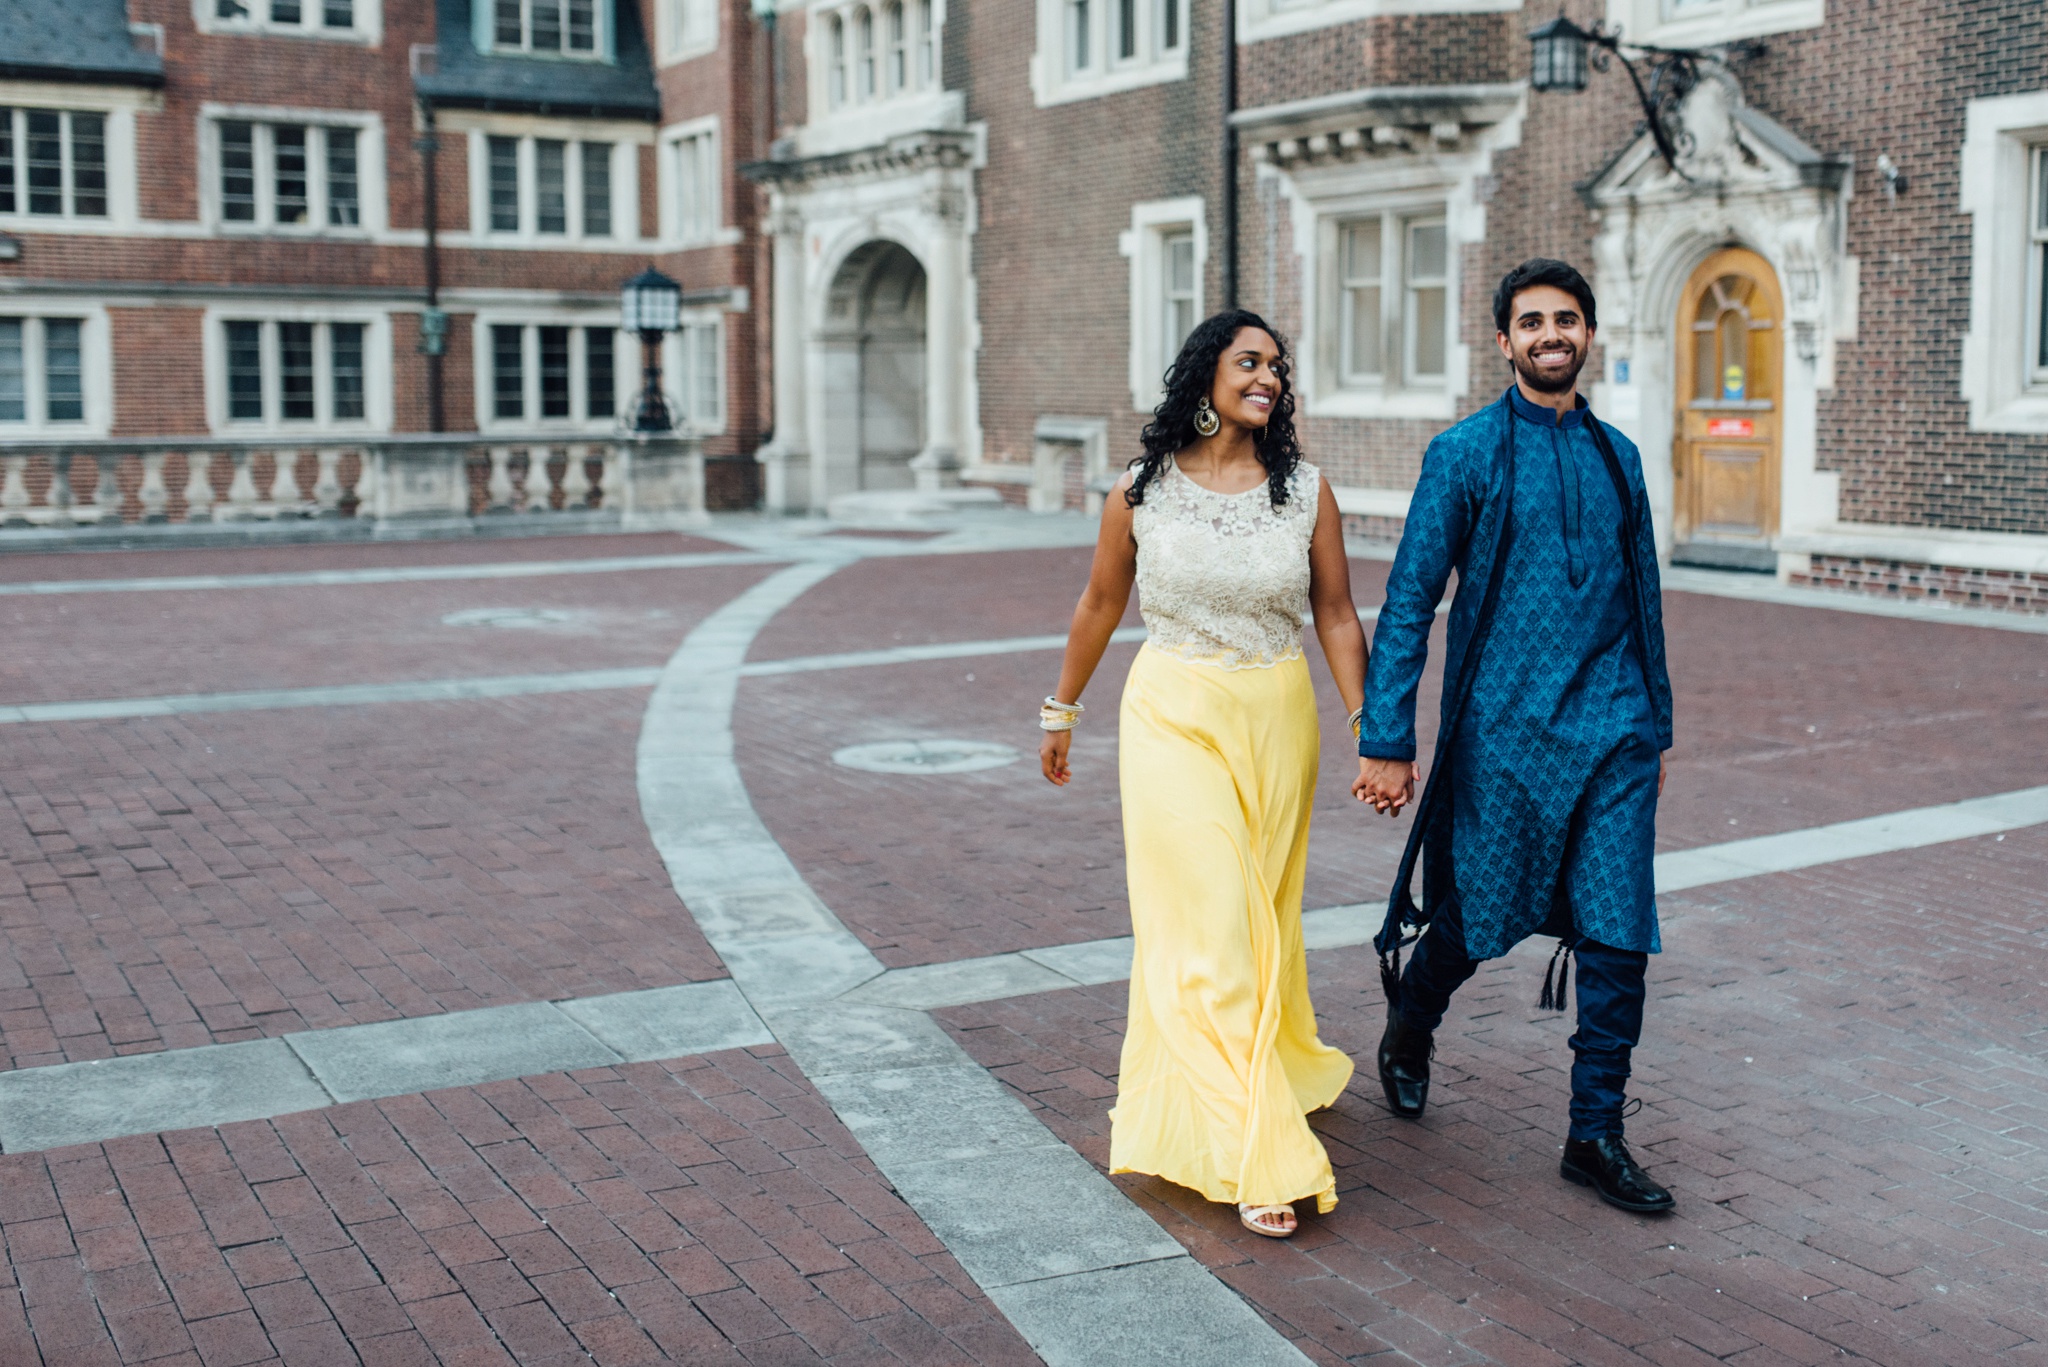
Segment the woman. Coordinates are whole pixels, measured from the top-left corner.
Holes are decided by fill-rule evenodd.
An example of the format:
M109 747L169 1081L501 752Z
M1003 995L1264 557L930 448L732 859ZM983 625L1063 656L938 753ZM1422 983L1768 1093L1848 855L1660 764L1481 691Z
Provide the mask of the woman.
M1319 742L1316 706L1300 640L1305 601L1354 727L1363 689L1366 643L1351 597L1339 513L1327 481L1299 456L1284 344L1256 314L1233 310L1196 327L1167 375L1167 395L1142 435L1144 453L1106 501L1091 574L1073 619L1057 692L1042 707L1042 771L1055 786L1068 784L1071 731L1082 715L1081 697L1137 585L1148 637L1124 684L1119 733L1122 802L1135 956L1111 1147L1111 1171L1155 1174L1237 1207L1252 1232L1282 1239L1296 1230L1293 1202L1314 1196L1320 1214L1337 1204L1329 1159L1304 1117L1338 1098L1352 1073L1349 1058L1319 1042L1306 982L1300 908Z

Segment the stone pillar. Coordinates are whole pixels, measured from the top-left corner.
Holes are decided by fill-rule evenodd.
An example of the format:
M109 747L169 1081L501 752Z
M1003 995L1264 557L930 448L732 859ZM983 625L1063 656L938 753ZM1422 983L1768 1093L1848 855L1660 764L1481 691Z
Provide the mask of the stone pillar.
M930 192L928 204L937 228L930 241L926 262L926 390L925 447L911 462L918 489L929 491L957 486L960 465L963 364L966 292L965 196L957 187L943 184Z
M781 513L812 508L808 431L806 357L804 224L799 214L777 202L767 224L773 236L772 365L774 421L773 439L758 450L756 459L763 465L763 507Z

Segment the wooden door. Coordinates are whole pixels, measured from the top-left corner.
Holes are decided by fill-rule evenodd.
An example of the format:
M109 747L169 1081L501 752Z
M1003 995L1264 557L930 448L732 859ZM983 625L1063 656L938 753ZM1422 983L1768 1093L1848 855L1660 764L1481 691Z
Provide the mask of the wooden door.
M1777 529L1784 316L1775 274L1763 259L1747 249L1731 248L1717 252L1695 270L1681 296L1677 321L1676 536L1678 543L1767 550Z

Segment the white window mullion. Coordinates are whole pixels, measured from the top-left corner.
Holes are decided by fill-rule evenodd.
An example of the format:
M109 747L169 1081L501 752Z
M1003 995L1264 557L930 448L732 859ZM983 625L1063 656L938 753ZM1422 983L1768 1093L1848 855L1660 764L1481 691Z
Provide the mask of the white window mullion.
M524 421L538 423L541 412L541 387L538 327L530 324L521 327L522 384Z
M333 420L333 411L331 329L324 323L313 326L313 373L315 424L321 427L329 426Z
M570 421L581 423L587 420L587 368L586 359L587 343L584 326L578 324L568 325L568 376Z
M327 182L327 129L323 126L309 125L306 132L307 224L309 231L320 232L328 226ZM312 7L321 0L310 0L304 13L310 13Z
M26 421L33 426L47 423L47 357L43 321L35 316L22 320L25 412Z
M260 323L261 380L263 411L262 423L268 424L281 421L281 347L277 323L271 319Z

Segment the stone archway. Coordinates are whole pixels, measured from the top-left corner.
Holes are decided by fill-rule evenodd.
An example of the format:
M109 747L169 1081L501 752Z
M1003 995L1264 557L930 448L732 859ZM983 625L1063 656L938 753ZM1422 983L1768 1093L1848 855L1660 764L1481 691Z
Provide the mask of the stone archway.
M846 258L832 280L821 334L825 457L830 491L910 489L916 483L910 462L924 449L926 420L926 272L916 257L898 243L876 240L860 246Z

